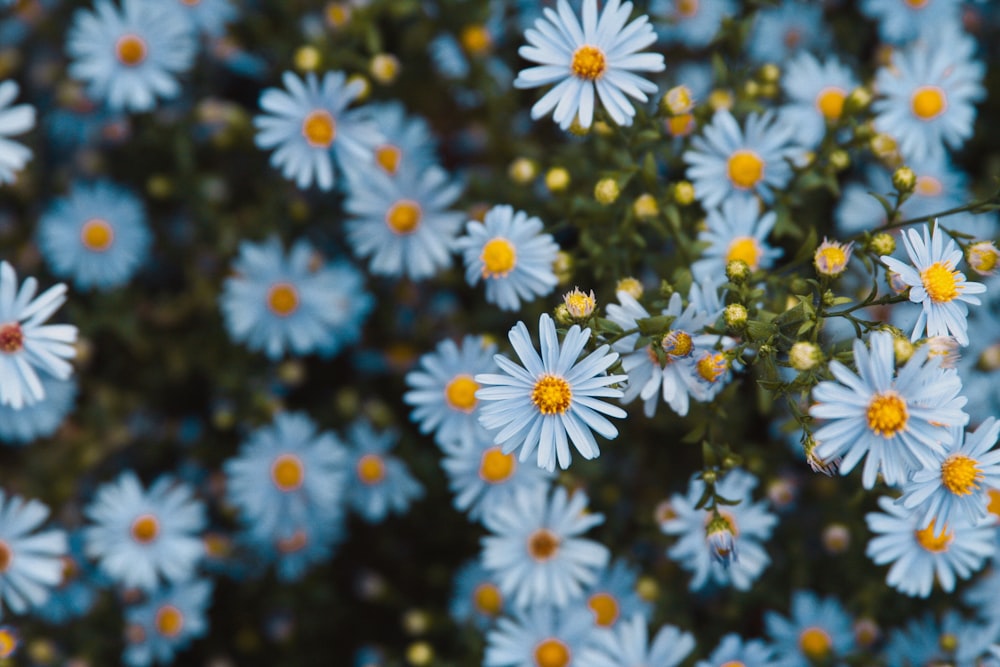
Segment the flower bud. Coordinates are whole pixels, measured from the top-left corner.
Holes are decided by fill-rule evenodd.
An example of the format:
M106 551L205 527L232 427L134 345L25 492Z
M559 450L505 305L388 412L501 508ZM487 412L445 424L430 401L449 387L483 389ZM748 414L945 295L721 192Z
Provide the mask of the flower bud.
M816 344L805 341L799 341L792 346L789 352L789 362L793 369L800 371L807 371L812 369L823 360L823 355L821 349Z
M689 113L693 109L694 103L690 89L687 86L681 85L670 89L664 95L661 101L662 108L668 113L675 116Z
M630 277L626 277L619 280L616 285L615 292L625 292L637 300L641 298L644 290L642 285L636 278Z
M738 560L734 532L730 520L722 514L715 514L709 521L706 527L706 538L714 559L725 567Z
M917 178L913 170L909 167L904 165L896 169L892 176L892 182L895 189L901 194L905 194L912 193L916 186Z
M851 163L849 153L842 149L836 149L830 153L829 160L830 165L835 171L839 172L848 168Z
M620 194L620 190L616 181L611 178L605 178L598 181L594 189L594 197L600 204L609 205L615 202L618 198Z
M570 183L570 174L565 168L559 167L554 167L549 169L545 176L545 186L552 192L561 192L566 190Z
M369 72L374 80L384 85L390 84L395 80L399 73L400 67L400 61L393 54L381 53L374 56L371 61L369 68Z
M578 321L586 320L591 316L596 307L596 300L593 290L588 294L582 291L576 288L564 295L564 303L570 316Z
M781 74L780 68L775 63L766 63L759 68L758 77L762 82L769 83L776 83L780 80Z
M693 184L686 180L677 182L673 189L673 198L676 203L682 206L686 206L691 204L694 202L696 193Z
M748 311L742 304L734 303L726 306L724 310L724 320L728 328L736 330L740 330L746 326L748 318Z
M293 59L294 65L297 70L307 72L314 71L322 64L322 56L319 50L315 47L311 45L306 45L297 49L294 54Z
M834 523L826 527L822 533L822 543L827 552L831 554L839 554L844 552L849 548L850 542L850 533L847 527L842 524Z
M741 259L735 259L728 262L726 266L726 275L728 280L737 285L742 284L748 280L752 272L748 263Z
M636 217L641 220L645 220L653 218L660 212L655 198L650 193L646 193L639 196L633 203L633 211Z
M814 254L814 265L818 274L829 277L836 277L843 273L847 266L852 252L852 243L842 244L835 241L830 241L825 238Z
M876 254L880 256L885 255L890 255L896 250L896 243L894 238L889 233L881 232L874 235L871 239L869 245L870 249Z
M518 184L524 185L532 181L538 175L538 166L534 161L528 158L522 157L514 160L510 165L508 169L508 174L512 181Z
M869 106L873 98L871 91L861 85L850 92L844 102L844 110L845 114L852 114L865 109Z
M980 241L969 246L966 253L966 259L973 271L980 275L992 275L996 272L1000 256L1000 252L991 241Z
M894 337L893 342L894 354L897 366L905 364L912 356L915 348L912 342L903 337Z

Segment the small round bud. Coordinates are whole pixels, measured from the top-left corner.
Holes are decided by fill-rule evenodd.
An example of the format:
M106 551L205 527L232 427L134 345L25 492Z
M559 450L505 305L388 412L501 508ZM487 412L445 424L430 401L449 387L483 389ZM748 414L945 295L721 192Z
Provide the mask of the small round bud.
M309 45L301 47L295 51L293 58L295 68L300 71L309 72L314 71L319 68L322 62L322 56L320 51L316 47Z
M571 292L564 294L564 302L569 314L574 320L579 321L588 319L592 314L596 307L596 300L593 290L588 294L582 291L578 288L574 288Z
M741 259L735 259L728 262L726 266L726 276L729 281L737 285L742 284L748 280L752 272L748 263Z
M714 484L717 480L717 473L713 470L707 470L702 473L702 477L703 481L707 484Z
M493 42L492 36L489 30L485 25L479 24L466 25L461 31L460 36L460 42L464 50L471 55L476 56L481 56L487 54L491 49Z
M750 79L744 83L744 94L748 97L753 98L758 96L760 91L760 84L754 80Z
M823 276L832 277L838 276L845 271L852 253L852 243L842 244L835 241L830 241L825 238L814 254L814 265L818 274Z
M635 592L643 599L650 602L654 601L659 597L660 589L658 583L652 577L644 576L637 581Z
M894 354L897 366L905 364L912 356L915 348L912 342L905 338L899 337L894 337L893 344Z
M164 174L154 174L147 179L146 190L150 196L157 199L165 199L171 196L174 192L174 184L170 177Z
M1000 343L995 343L986 348L981 354L977 362L977 368L981 370L990 372L1000 370Z
M776 98L779 94L780 90L779 86L773 83L765 83L760 86L759 93L759 97L769 99Z
M564 285L569 281L573 274L573 256L566 252L561 250L557 252L552 268L560 285Z
M730 91L722 89L717 89L710 92L707 102L713 111L727 110L731 109L734 103L733 95Z
M726 324L730 329L739 330L746 326L748 318L748 313L746 307L738 303L734 303L726 306L724 310L724 320Z
M951 633L942 633L939 638L939 646L941 650L947 653L953 653L958 647L958 640L955 634Z
M767 487L767 496L776 509L782 509L789 506L794 501L796 494L796 487L793 481L785 477L781 477L770 482Z
M686 180L684 181L680 181L675 184L673 190L673 198L676 203L682 206L687 206L691 204L695 201L695 190L693 184Z
M991 275L995 274L998 267L998 258L1000 258L1000 252L991 241L980 241L969 246L966 253L966 259L973 271L982 276Z
M565 168L559 167L553 167L546 172L545 179L545 186L552 192L561 192L566 190L570 183L571 178L569 172Z
M687 86L681 85L670 89L664 95L661 101L661 105L664 111L674 116L690 113L694 106L694 101L690 90Z
M844 110L845 114L852 114L865 109L869 106L873 98L871 91L862 86L854 89L849 93L844 103Z
M844 552L850 547L850 534L848 528L842 524L835 523L828 526L823 530L822 537L822 542L826 551L831 554L839 554Z
M644 290L642 284L635 278L631 277L627 277L619 280L616 285L616 292L625 292L637 300L642 296Z
M611 136L614 132L613 128L605 121L598 120L593 123L592 128L595 133L602 136Z
M393 54L382 53L374 56L371 61L369 68L369 72L374 80L384 85L389 85L395 80L399 73L401 65L399 60Z
M591 127L584 127L580 124L578 115L574 117L574 118L568 130L572 134L576 136L585 136L590 133Z
M816 344L806 341L799 341L792 346L789 352L789 362L793 369L800 371L807 371L812 369L823 360L823 355L821 349Z
M594 197L600 204L609 205L615 202L618 198L620 194L620 190L617 182L611 178L603 178L596 183L594 190Z
M896 250L896 243L894 238L889 233L881 232L873 236L869 244L869 248L876 254L880 256L885 255L890 255Z
M845 170L850 166L851 162L849 153L842 149L836 149L830 153L829 160L830 165L835 171L839 172Z
M520 157L511 162L508 168L508 175L515 183L523 185L529 183L537 177L538 173L538 165L532 160L525 157Z
M901 275L891 270L886 270L886 280L891 290L898 295L903 295L909 292L910 286L903 279Z
M870 141L870 146L874 154L885 162L892 162L898 159L898 146L895 140L889 135L880 133L873 136Z
M769 83L776 83L780 80L781 74L780 68L775 63L766 63L759 68L758 77L762 82Z
M327 4L324 12L324 16L327 24L331 29L338 30L344 27L350 21L351 15L351 6L349 2L331 2Z
M901 194L912 193L916 187L917 179L916 175L910 167L904 165L896 169L892 177L892 182L895 189Z
M423 667L430 664L434 658L434 653L429 643L422 641L413 643L409 646L406 652L406 658L408 662L416 667Z
M633 211L636 217L642 220L647 220L653 218L660 212L655 197L648 193L644 193L637 198L633 203Z
M425 634L430 626L430 617L427 612L419 609L411 609L406 612L402 619L402 626L406 633L412 636L416 636Z

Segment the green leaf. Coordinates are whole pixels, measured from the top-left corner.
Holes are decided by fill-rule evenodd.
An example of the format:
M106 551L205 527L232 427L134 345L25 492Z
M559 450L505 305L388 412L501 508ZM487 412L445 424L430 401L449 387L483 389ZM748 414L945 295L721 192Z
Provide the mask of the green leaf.
M637 325L642 335L653 336L659 335L667 332L675 317L667 315L661 315L648 318L644 318L637 320Z

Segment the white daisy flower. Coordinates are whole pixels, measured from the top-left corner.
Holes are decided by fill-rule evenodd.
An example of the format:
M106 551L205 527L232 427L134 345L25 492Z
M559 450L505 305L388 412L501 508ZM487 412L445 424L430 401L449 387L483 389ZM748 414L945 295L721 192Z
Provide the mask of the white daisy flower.
M13 81L5 81L0 84L0 184L15 181L15 172L23 168L32 155L32 151L26 147L5 137L21 134L32 129L35 124L35 109L30 105L24 104L10 106L18 94L19 90L18 84Z

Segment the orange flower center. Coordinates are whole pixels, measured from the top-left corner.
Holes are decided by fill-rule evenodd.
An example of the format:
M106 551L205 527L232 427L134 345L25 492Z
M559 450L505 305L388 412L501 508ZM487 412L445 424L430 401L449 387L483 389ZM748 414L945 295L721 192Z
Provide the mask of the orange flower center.
M833 122L839 120L842 114L845 100L847 95L846 91L838 87L826 87L820 91L816 98L816 107L827 120Z
M601 77L606 70L607 66L605 54L599 48L589 45L582 45L573 53L571 64L571 69L574 75L582 79L592 81Z
M943 526L942 531L940 535L936 535L934 529L936 524L932 521L929 526L921 530L915 531L915 537L920 546L929 552L938 553L947 551L953 539L953 534L948 531L947 525Z
M749 150L737 150L730 157L728 161L728 176L733 185L740 189L751 189L763 178L765 162L754 152Z
M896 392L890 391L885 393L874 395L869 403L866 414L869 428L874 434L887 438L891 438L905 429L908 419L908 410L905 402Z
M935 262L920 273L921 281L928 295L933 302L940 303L949 302L958 296L958 277L961 272L952 270L949 262Z
M81 241L86 248L94 252L103 252L109 249L113 243L114 239L114 231L112 227L106 220L95 218L89 220L84 223L81 229Z
M527 545L529 555L537 561L542 562L554 557L558 550L560 545L560 541L558 537L550 531L546 529L538 529L529 536Z
M730 244L727 250L726 257L726 264L735 260L742 260L749 266L751 270L756 270L759 266L760 258L762 253L758 242L753 237L745 236L735 238Z
M688 18L692 17L698 12L699 6L699 0L676 0L675 4L677 12L681 17Z
M934 86L924 86L917 89L913 94L911 98L911 105L914 115L920 119L926 121L933 119L943 113L947 107L947 99L945 93L941 88Z
M23 348L24 340L24 335L19 323L14 322L8 324L0 325L0 353L12 354L19 351Z
M487 52L490 48L492 44L492 38L488 29L484 25L478 24L465 26L460 33L460 41L464 49L469 53L473 55L481 55Z
M566 667L570 664L571 654L569 648L562 642L554 638L549 638L536 645L534 652L534 656L536 667Z
M284 492L288 492L293 491L301 487L304 479L304 467L300 458L293 454L282 454L275 459L271 468L271 478L277 488Z
M481 258L484 264L482 272L484 278L504 278L515 268L517 261L516 250L512 243L503 237L496 237L487 242L483 247Z
M475 395L476 392L479 388L479 384L470 376L466 374L461 374L454 377L448 384L445 389L445 397L447 402L451 408L467 413L471 412L477 404L478 400Z
M141 544L150 544L156 539L160 531L159 521L151 514L142 514L133 521L131 528L131 534L134 540Z
M803 653L811 660L820 660L828 655L832 647L832 640L828 633L819 627L809 627L802 631L799 638L799 645Z
M391 145L385 145L376 149L375 154L376 163L385 171L390 175L394 175L398 170L402 155L401 151L398 147Z
M959 454L954 454L945 459L941 466L941 477L943 485L953 494L962 496L969 495L980 487L978 483L985 476L977 467L977 461L967 456Z
M13 558L13 552L7 542L0 540L0 573L6 572L10 568Z
M384 462L380 456L373 454L367 454L362 456L357 465L357 473L362 482L368 485L373 485L382 481L385 476L385 466Z
M296 289L292 284L286 283L279 283L272 286L268 294L267 300L267 304L271 311L280 317L286 317L291 315L297 310L299 303L298 293Z
M184 620L182 612L176 607L172 605L163 605L157 612L155 618L155 625L157 632L166 637L172 638L178 636L183 628Z
M310 146L317 148L328 148L334 141L336 137L336 123L331 113L323 109L317 109L308 114L302 124L302 134Z
M473 602L477 610L482 613L489 616L497 616L501 612L503 599L500 590L495 584L488 583L483 583L476 587L473 594Z
M402 235L409 234L415 232L419 226L422 215L422 210L418 203L410 200L401 200L393 205L386 214L385 220L387 225L394 233Z
M552 375L543 375L535 384L531 394L531 401L543 415L564 414L571 404L572 392L569 384L565 379Z
M480 478L489 483L494 484L500 483L506 481L514 472L516 468L516 461L513 453L509 454L504 454L499 446L485 450L481 459L481 463L479 473Z
M132 67L139 65L146 59L147 53L147 46L145 41L137 35L133 34L126 34L118 39L115 47L117 57L121 63L127 66Z
M602 592L592 595L588 601L588 605L595 616L595 623L600 626L609 627L613 625L618 618L620 612L619 605L615 598L611 594Z

